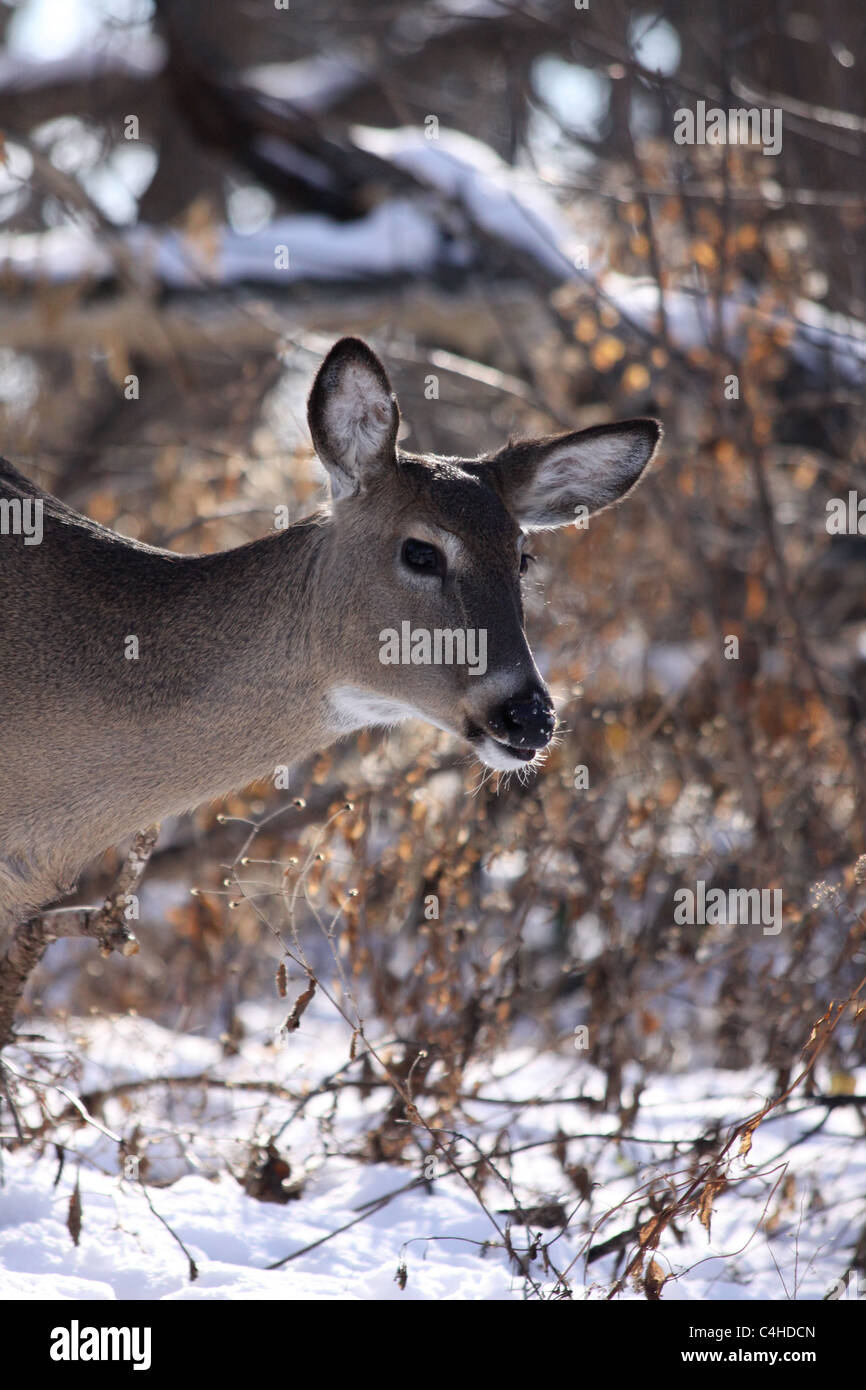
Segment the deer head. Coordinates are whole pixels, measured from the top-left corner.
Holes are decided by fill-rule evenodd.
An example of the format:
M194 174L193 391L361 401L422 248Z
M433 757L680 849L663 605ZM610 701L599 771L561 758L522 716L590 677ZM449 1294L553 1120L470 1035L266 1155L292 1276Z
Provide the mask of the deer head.
M468 742L482 761L500 772L531 767L553 736L554 710L525 638L520 582L527 533L572 522L577 507L595 512L624 496L645 470L661 434L656 421L640 420L506 446L490 457L467 460L420 456L398 449L399 410L383 366L365 343L345 338L332 349L316 377L308 405L312 438L331 479L333 507L247 545L211 554L183 556L130 541L81 516L0 460L0 497L7 515L32 501L45 525L38 544L0 544L0 608L16 617L0 627L0 930L65 892L87 859L136 830L295 762L351 729L419 717Z
M624 498L641 478L661 438L661 425L653 419L637 419L508 445L493 455L472 459L416 455L398 448L399 407L382 363L363 341L345 337L332 348L317 374L309 399L308 418L315 448L330 477L333 502L325 581L331 601L322 658L335 665L329 698L334 733L418 717L468 742L483 764L503 772L533 765L554 734L555 716L550 694L539 674L525 635L521 580L528 563L528 534L573 523L581 507L593 514Z

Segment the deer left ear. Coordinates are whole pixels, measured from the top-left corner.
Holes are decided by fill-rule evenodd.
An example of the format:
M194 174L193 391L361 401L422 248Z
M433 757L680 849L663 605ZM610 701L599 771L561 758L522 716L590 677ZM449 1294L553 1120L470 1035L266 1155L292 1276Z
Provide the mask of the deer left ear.
M395 448L400 419L398 405L385 369L373 350L361 339L345 337L333 346L318 371L308 400L308 421L315 449L330 476L332 495L337 498L357 492L378 470L395 462Z
M648 417L615 424L598 426L564 435L510 444L490 461L505 502L517 521L528 530L556 528L574 521L578 507L586 507L591 514L619 501L634 487L653 457L663 433L659 422Z

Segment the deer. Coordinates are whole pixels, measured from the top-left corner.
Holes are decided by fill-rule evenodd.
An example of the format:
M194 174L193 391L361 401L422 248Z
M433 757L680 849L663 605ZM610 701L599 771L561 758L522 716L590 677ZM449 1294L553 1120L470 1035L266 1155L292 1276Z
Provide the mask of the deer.
M86 865L144 827L223 797L360 729L421 719L463 742L487 768L500 772L537 769L554 734L557 716L525 634L521 579L529 562L528 535L574 522L578 507L594 514L630 495L656 453L662 431L658 420L641 418L515 442L475 459L412 453L399 447L400 411L384 365L364 340L345 336L332 347L317 371L307 403L311 440L331 483L328 503L286 528L221 553L181 554L120 535L79 513L0 459L0 935L71 893ZM415 659L417 633L484 633L484 660L442 660ZM414 635L402 658L383 660L383 632ZM38 534L20 535L11 521L39 517Z

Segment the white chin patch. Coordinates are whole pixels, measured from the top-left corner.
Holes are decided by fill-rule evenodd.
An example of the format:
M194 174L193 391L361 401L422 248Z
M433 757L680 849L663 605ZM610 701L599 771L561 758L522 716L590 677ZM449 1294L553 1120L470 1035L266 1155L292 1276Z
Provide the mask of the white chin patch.
M348 733L362 728L379 726L392 727L410 718L424 716L411 705L350 686L334 687L329 694L333 726L339 733Z
M456 731L433 716L408 703L350 686L333 687L329 693L331 725L335 732L341 735L369 727L383 727L392 728L410 719L414 719L430 724L453 737Z
M330 691L331 726L337 735L344 735L362 728L377 727L393 727L409 719L414 718L430 724L455 737L464 737L453 728L411 705L350 686L338 686ZM521 769L533 769L538 761L514 757L505 747L486 734L481 740L471 742L472 749L478 759L491 769L501 772L509 772Z
M506 748L487 735L481 740L472 744L477 757L487 766L495 770L504 772L530 768L534 766L534 760L526 760L515 757L508 752Z

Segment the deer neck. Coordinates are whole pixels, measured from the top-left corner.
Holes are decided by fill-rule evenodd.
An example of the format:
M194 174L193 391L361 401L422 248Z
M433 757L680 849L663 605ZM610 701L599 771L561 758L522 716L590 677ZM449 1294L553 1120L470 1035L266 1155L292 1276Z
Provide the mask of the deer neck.
M37 701L18 701L3 738L7 755L0 779L0 864L14 862L41 887L41 902L65 890L87 860L140 828L276 774L331 740L328 718L328 663L316 659L321 580L331 528L319 517L238 549L207 556L180 557L104 537L75 536L76 554L43 544L35 562L54 568L33 573L33 593L50 585L68 596L62 610L43 601L33 610L34 640L51 654L51 676ZM127 660L123 650L130 636L137 638L137 657Z
M316 657L322 575L327 570L328 523L316 520L218 555L193 557L175 575L174 591L155 620L154 641L166 651L155 684L129 709L127 723L142 752L145 742L159 762L165 789L172 803L190 806L274 774L310 754L327 741L327 670Z

